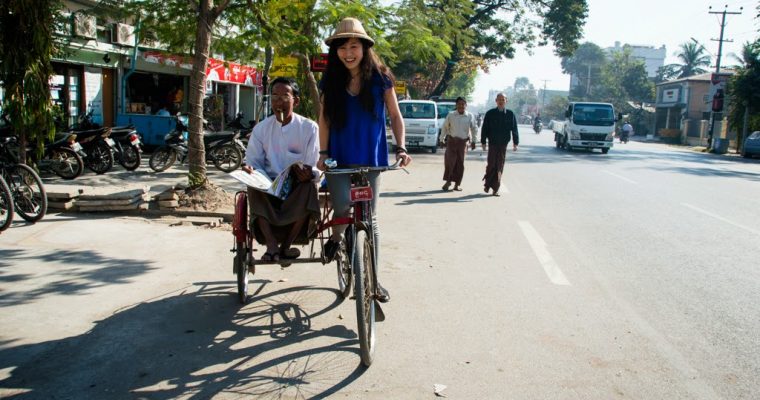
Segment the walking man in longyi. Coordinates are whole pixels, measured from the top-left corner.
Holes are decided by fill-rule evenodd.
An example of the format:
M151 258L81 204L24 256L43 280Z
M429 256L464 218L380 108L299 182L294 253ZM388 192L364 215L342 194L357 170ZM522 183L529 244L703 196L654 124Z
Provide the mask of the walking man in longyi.
M448 191L452 182L454 182L454 191L461 191L461 183L464 171L464 161L467 143L470 142L472 151L476 145L478 129L474 115L466 111L466 100L462 97L456 98L456 110L448 114L443 125L440 140L446 143L446 150L444 160L445 167L444 172L443 179L445 183L442 188L444 191Z
M517 121L514 114L511 110L506 109L507 99L503 93L499 93L496 97L496 101L497 107L490 110L486 113L481 130L481 141L483 150L488 151L487 166L484 178L484 190L487 194L490 188L494 191L491 193L495 196L499 196L500 183L506 158L506 149L511 140L513 143L513 151L517 151L519 140Z

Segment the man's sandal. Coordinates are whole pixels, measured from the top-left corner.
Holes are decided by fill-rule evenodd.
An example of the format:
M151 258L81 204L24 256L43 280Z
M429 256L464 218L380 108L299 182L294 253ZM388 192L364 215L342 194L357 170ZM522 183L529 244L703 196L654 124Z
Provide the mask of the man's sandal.
M279 260L279 254L276 252L272 253L268 252L266 252L261 256L261 261L266 262L278 262Z

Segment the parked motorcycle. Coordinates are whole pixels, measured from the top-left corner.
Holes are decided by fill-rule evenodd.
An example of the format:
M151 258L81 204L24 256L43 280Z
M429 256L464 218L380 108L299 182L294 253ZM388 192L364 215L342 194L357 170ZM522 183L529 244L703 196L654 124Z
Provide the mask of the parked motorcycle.
M39 160L38 164L40 171L48 171L53 173L64 179L70 180L76 178L81 175L84 169L84 162L80 153L85 154L80 144L76 142L76 135L67 133L55 141L46 145L43 157Z
M231 172L239 168L242 162L244 147L239 138L240 132L206 132L203 137L207 163L212 163L215 167L224 172ZM188 126L180 117L176 117L175 129L166 135L164 139L166 144L156 149L149 159L149 166L156 172L164 171L173 165L178 159L180 163L184 163L188 154L188 144L187 140Z
M137 169L141 163L142 144L139 135L133 125L126 125L128 126L110 127L110 137L113 141L111 147L114 154L114 159L127 170L131 171ZM79 130L86 130L99 129L102 127L92 121L92 110L82 117L79 123L72 131L76 132Z
M79 176L83 172L84 166L83 157L79 154L85 154L82 149L81 145L76 142L76 135L67 133L57 137L52 143L45 144L43 155L36 163L40 171L46 171L51 172L64 179L73 179ZM6 137L7 151L12 153L14 159L17 160L19 151L18 144L18 138L12 130L6 115L2 115L4 125L0 130L0 136ZM26 152L29 157L34 157L34 152L31 146L27 146Z
M240 131L240 139L243 146L242 151L244 155L247 147L248 141L255 125L255 121L251 120L248 125L244 124L242 120L243 116L243 112L239 112L236 116L227 126L234 131Z

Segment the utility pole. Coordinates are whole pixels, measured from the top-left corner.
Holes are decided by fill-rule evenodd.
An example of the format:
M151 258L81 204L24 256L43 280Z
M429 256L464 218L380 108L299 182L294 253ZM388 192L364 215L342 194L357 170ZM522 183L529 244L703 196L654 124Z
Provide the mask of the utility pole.
M724 29L726 25L726 15L737 15L742 14L743 7L740 7L738 12L727 10L728 5L725 5L723 11L712 11L712 6L709 7L709 14L721 14L722 16L720 27L720 34L719 39L710 39L713 41L719 41L719 47L717 56L715 73L717 77L720 72L723 42L732 42L732 40L724 40ZM711 107L711 116L712 118L710 130L708 137L708 149L712 149L715 123L716 118L720 118L722 121L722 110L718 112L712 111Z
M551 80L541 80L544 82L544 86L543 90L542 95L541 107L539 113L542 112L545 104L545 98L547 82Z

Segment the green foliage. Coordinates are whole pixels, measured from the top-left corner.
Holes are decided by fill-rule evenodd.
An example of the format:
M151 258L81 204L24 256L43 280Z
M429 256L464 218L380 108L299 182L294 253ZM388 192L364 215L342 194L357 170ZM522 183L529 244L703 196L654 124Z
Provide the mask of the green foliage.
M477 77L477 70L472 70L468 73L460 73L453 79L443 96L445 98L456 98L460 96L467 98L474 92L475 86L475 81Z
M663 80L669 80L675 78L683 78L707 72L706 67L710 67L711 59L703 45L692 41L680 44L680 50L676 55L681 62L680 64L669 64L661 68Z
M552 120L550 119L559 120L564 120L565 116L565 111L567 110L569 103L568 98L559 96L556 96L551 98L548 104L544 106L542 112L542 116L545 121Z
M406 49L399 52L400 77L412 81L420 81L416 88L431 95L441 95L458 75L476 69L487 71L488 66L514 56L517 44L525 46L528 50L554 42L556 54L566 55L573 52L581 35L581 28L586 19L588 8L585 0L482 0L475 2L464 0L405 0L399 9L399 19L396 25L404 34L395 34L393 44L402 43L400 47ZM415 38L423 44L422 49L415 49ZM448 56L444 45L451 47ZM439 61L440 56L445 57L445 61Z
M615 53L610 61L602 68L601 77L601 84L599 93L595 94L597 98L610 102L619 110L623 111L627 107L627 101L641 102L654 100L654 83L647 78L646 70L643 61L634 59L629 48L625 48L622 52Z
M57 0L5 0L0 3L0 79L3 83L5 93L3 111L7 113L12 127L21 138L21 143L32 142L38 157L42 154L44 140L54 135L54 122L49 85L50 78L52 74L51 57L56 50L53 38L53 31L56 21L54 17L61 5ZM25 160L25 154L22 146L21 160Z
M600 85L601 70L607 63L607 59L604 50L594 43L586 42L579 46L577 50L572 55L562 58L561 63L563 72L573 75L577 78L579 83L570 94L571 99L583 99L597 91L593 88Z
M743 65L737 68L736 72L729 80L728 92L732 100L728 112L728 116L729 126L739 132L738 140L743 146L742 130L743 132L745 110L749 112L748 119L748 132L760 130L760 38L752 43L746 43L743 45L742 60Z

